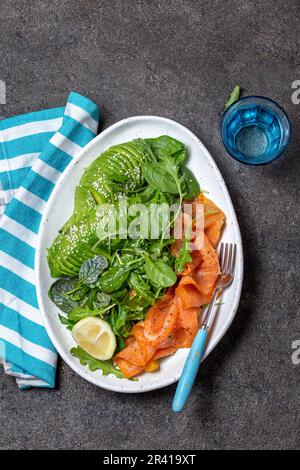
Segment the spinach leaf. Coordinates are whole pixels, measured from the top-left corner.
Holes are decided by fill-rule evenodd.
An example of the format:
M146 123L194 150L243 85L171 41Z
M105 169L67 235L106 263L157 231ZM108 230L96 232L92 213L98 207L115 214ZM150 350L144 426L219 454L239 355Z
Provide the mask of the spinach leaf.
M147 301L150 305L154 305L155 301L155 297L154 296L150 291L151 287L144 281L141 275L134 272L133 271L130 275L129 280L128 282L131 288L139 295Z
M179 192L178 186L176 182L172 176L166 170L165 166L161 163L156 163L156 162L148 165L144 165L144 176L149 185L156 189L173 194L178 194Z
M74 324L81 320L81 319L85 318L89 316L96 316L99 314L98 310L93 310L87 306L76 306L72 311L68 313L68 320L74 323Z
M83 306L83 307L79 306L75 307L72 311L68 313L68 319L72 322L76 323L80 320L89 316L96 316L103 317L109 310L113 308L115 304L105 308L93 309L87 306Z
M157 138L146 139L146 141L150 146L155 157L158 158L162 158L162 153L166 153L173 156L178 158L178 157L181 152L181 155L185 154L185 145L181 142L167 135L164 135Z
M127 279L132 268L131 266L121 265L116 265L118 266L113 266L103 273L100 278L97 284L101 291L109 294L114 292L120 289L123 285Z
M186 159L186 149L184 148L180 150L172 155L172 159L173 157L178 167L181 167L184 163Z
M182 242L182 245L179 251L178 256L176 259L175 264L175 268L178 273L180 273L184 270L185 266L188 262L192 262L191 250L189 246L190 230L187 230L184 238Z
M94 305L96 309L107 307L110 304L111 300L111 296L110 295L103 292L97 292L96 296L94 300Z
M182 192L181 187L181 178L178 172L178 166L175 160L166 153L164 157L160 162L156 162L149 164L145 164L144 167L145 178L149 185L158 190L168 193L181 195Z
M239 86L235 86L228 98L228 99L225 105L225 109L226 109L234 103L239 100L240 96L241 90Z
M119 290L111 294L111 296L114 302L118 303L121 302L128 293L127 289L125 288L120 290Z
M177 279L176 273L172 269L172 268L163 261L159 260L154 263L149 257L146 258L145 269L146 275L153 285L161 287L167 287L171 286L175 284Z
M85 297L79 304L80 307L87 307L91 309L94 309L94 303L98 291L97 288L92 287L89 292Z
M55 304L59 309L66 313L70 312L73 309L78 305L77 301L73 300L70 295L78 286L78 280L75 278L67 278L65 279L60 279L55 281L51 286L49 290L48 294L50 298Z
M102 370L103 375L106 376L110 374L114 375L118 378L124 378L124 376L120 370L115 367L112 360L102 361L96 359L91 356L81 348L79 346L71 349L70 351L73 356L79 359L82 365L87 365L92 372L98 370Z
M181 184L181 179L179 175L178 174L178 168L176 162L173 161L171 157L167 157L164 161L164 167L167 173L169 173L171 176L178 189L179 198L179 202L177 205L177 209L176 213L172 219L167 225L164 230L161 236L161 244L163 241L164 237L168 230L172 225L178 216L180 212L183 199L183 196Z
M81 266L79 273L79 279L81 283L91 286L97 282L99 276L108 266L108 262L106 258L100 255L99 255L85 261Z
M200 186L198 182L192 172L186 167L185 166L182 170L182 174L183 178L185 191L184 198L184 199L189 200L193 200L199 195L200 191Z
M85 297L86 297L90 290L90 287L86 285L81 285L78 281L78 283L77 287L68 293L68 297L73 300L78 302L83 301Z

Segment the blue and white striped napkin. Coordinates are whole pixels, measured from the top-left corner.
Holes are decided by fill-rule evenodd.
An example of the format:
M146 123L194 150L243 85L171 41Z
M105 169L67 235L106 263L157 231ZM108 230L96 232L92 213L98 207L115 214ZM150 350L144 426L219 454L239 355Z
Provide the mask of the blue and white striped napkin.
M56 182L69 163L96 134L99 120L99 111L97 106L88 99L72 91L65 107L35 112L0 121L0 352L6 373L15 377L19 388L38 387L54 387L57 354L46 332L38 307L34 277L34 255L39 227L43 211Z

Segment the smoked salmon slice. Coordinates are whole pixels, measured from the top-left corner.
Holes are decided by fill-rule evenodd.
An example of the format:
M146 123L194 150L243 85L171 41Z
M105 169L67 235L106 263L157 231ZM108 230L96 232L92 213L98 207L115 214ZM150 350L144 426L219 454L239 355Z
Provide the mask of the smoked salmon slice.
M204 231L206 235L209 239L213 247L216 247L219 241L224 224L226 218L224 213L209 199L201 192L194 202L194 204L202 204L204 207Z
M148 365L158 359L172 354L179 348L191 346L199 328L199 312L202 306L210 302L215 288L216 282L220 272L219 260L215 249L220 238L225 219L224 213L210 200L201 193L193 203L195 205L200 204L204 206L204 227L196 236L194 240L194 249L192 253L192 262L187 263L183 272L178 274L178 282L176 286L169 288L162 298L153 306L149 310L144 321L140 322L133 326L130 337L126 341L127 346L113 358L127 379L142 373ZM173 256L177 256L183 240L176 240L171 248Z
M164 297L159 301L149 310L144 323L144 334L146 339L151 346L162 348L173 346L173 336L178 320L178 307L174 298L166 304Z

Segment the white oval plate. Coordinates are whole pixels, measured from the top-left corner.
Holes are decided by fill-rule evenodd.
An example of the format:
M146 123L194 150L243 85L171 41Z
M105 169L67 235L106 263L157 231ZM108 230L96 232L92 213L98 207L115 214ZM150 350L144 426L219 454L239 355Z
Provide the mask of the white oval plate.
M127 393L145 392L163 387L173 383L178 380L189 349L180 349L174 355L160 361L160 369L153 373L145 373L138 377L138 381L131 381L124 379L118 379L111 375L104 377L100 371L91 372L68 352L75 344L70 333L59 321L57 308L50 300L47 293L53 281L50 276L46 256L46 248L50 247L60 228L70 216L73 210L74 192L84 170L91 162L110 146L137 138L148 138L167 134L183 142L188 150L189 158L187 166L191 169L198 180L202 188L210 192L208 196L226 213L227 220L222 240L228 242L236 243L238 247L235 279L232 284L224 293L219 311L208 341L205 357L209 354L221 339L231 324L236 313L241 292L243 272L243 258L241 236L235 212L230 197L223 179L215 163L208 151L197 137L185 127L169 119L152 116L137 116L120 121L104 131L85 147L78 157L72 161L56 185L47 205L41 224L36 253L36 275L37 295L40 309L49 335L59 354L72 369L85 379L96 385L110 390Z

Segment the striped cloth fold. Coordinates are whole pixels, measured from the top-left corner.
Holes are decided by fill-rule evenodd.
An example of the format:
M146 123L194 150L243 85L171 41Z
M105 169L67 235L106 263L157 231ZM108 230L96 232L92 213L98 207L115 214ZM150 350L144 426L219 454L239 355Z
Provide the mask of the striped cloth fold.
M69 163L96 134L99 120L99 111L97 106L88 99L72 91L65 107L35 112L0 121L0 355L6 373L15 377L19 388L40 387L54 387L57 354L44 328L37 301L34 276L34 255L39 227L43 211L56 182Z

